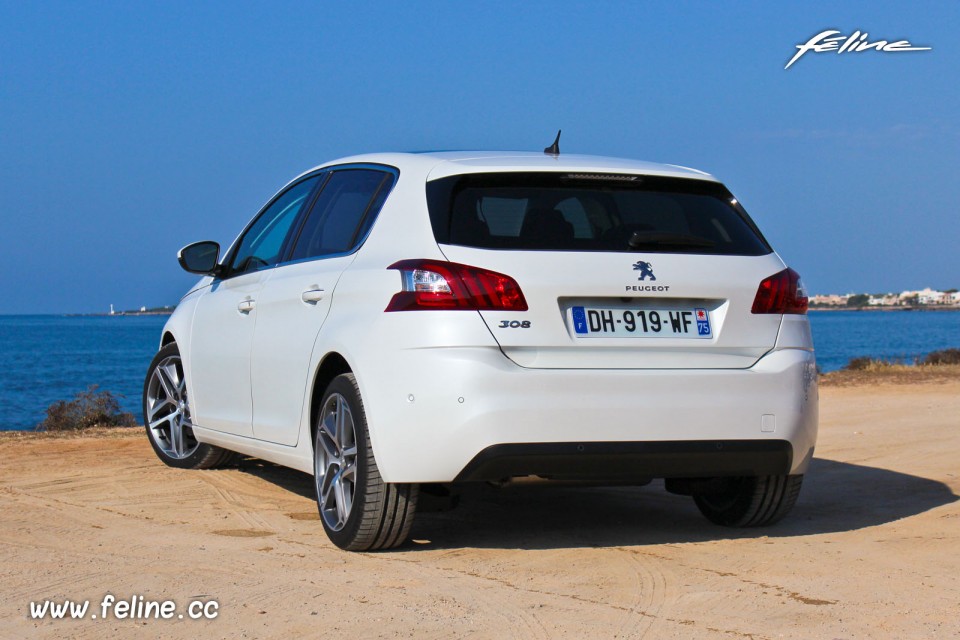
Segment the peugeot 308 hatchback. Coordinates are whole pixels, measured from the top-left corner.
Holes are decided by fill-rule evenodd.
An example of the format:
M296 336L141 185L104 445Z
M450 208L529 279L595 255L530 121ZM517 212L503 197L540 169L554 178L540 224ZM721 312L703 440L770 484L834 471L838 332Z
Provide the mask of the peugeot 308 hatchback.
M816 369L804 291L797 274L784 264L731 193L712 176L682 167L600 157L523 153L370 154L331 162L297 177L268 202L224 253L214 241L191 244L178 254L182 267L204 277L184 296L163 331L161 345L145 380L143 403L147 434L160 460L172 466L193 469L222 466L241 453L313 474L322 525L333 543L350 551L394 547L407 538L420 492L470 482L537 478L570 482L641 484L663 477L668 491L692 497L711 522L736 527L771 524L792 509L813 453L818 421Z

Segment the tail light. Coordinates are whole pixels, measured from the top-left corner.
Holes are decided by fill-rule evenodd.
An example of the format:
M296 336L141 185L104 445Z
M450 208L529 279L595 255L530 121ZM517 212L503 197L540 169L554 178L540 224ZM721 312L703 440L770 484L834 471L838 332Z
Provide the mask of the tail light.
M403 290L395 294L386 308L386 312L435 309L442 310L481 310L526 311L528 307L520 287L514 279L506 275L475 267L444 261L414 259L396 262L387 268L401 271Z
M808 298L798 273L788 268L763 280L760 284L752 308L752 314L806 314L808 307Z

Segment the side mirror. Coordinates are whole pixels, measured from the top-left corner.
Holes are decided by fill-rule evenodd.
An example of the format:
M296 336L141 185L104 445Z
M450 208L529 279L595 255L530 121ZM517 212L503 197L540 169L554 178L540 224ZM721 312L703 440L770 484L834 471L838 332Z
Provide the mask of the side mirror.
M178 252L178 261L182 268L188 272L204 275L215 275L218 271L218 262L220 247L218 243L211 241L203 241L188 245Z

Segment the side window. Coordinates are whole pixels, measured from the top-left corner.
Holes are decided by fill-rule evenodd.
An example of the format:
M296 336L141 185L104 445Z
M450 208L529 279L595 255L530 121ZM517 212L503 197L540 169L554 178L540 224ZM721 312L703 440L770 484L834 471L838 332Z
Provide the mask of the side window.
M390 173L368 169L342 169L334 172L321 191L302 228L293 250L291 259L296 260L346 252L352 249L371 225L392 183L393 177Z
M321 176L313 176L292 186L275 200L267 209L262 212L244 234L230 264L230 274L236 274L250 272L277 264L284 241L293 223L311 191L315 187Z

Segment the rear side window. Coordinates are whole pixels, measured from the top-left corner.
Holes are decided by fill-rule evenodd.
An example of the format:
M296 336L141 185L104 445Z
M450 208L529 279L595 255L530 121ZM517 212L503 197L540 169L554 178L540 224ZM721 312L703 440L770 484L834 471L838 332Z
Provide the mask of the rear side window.
M741 206L722 185L709 181L679 178L548 173L482 173L445 178L427 183L427 195L433 229L438 243L482 248L516 250L687 253L722 255L766 255L772 250Z
M349 252L363 239L373 222L393 182L393 174L383 171L363 169L346 169L333 172L329 179L323 187L305 221L297 239L290 260L296 260Z

